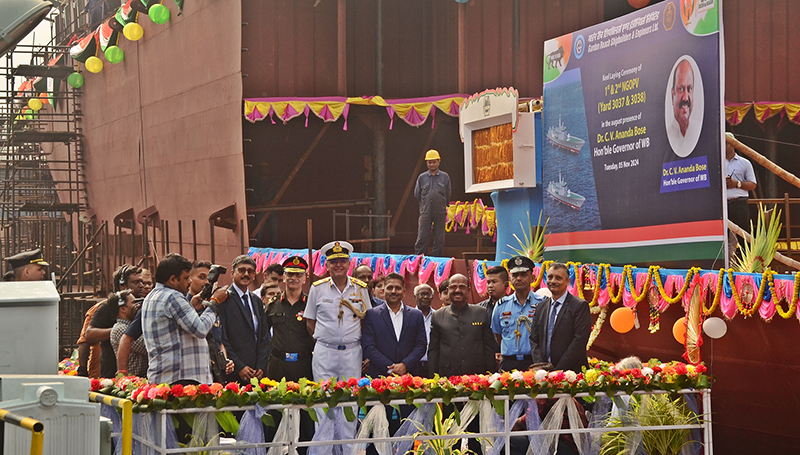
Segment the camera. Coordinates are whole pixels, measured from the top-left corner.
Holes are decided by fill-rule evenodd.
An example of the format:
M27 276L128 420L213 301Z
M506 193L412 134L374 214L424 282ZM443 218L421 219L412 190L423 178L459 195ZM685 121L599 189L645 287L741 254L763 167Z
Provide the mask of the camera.
M225 266L215 264L210 267L209 272L207 278L207 282L204 286L200 294L203 300L208 300L212 297L212 292L220 276L226 274L227 270Z

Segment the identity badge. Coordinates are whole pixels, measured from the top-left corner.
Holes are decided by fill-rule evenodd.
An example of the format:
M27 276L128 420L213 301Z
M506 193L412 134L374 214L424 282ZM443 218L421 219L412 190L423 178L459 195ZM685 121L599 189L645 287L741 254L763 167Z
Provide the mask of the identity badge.
M286 353L285 356L285 360L289 362L296 362L298 359L298 354L296 353Z

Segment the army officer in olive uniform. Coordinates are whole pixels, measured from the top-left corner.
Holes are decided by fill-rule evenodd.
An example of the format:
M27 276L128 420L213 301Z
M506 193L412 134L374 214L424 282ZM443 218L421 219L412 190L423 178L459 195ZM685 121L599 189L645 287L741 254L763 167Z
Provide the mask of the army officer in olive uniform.
M480 374L496 370L495 351L495 343L486 309L477 305L468 305L467 298L469 291L469 281L464 275L456 274L450 278L449 285L450 306L444 307L433 313L428 354L429 369L431 376L436 373L445 377L468 374Z
M283 261L284 279L286 290L271 300L266 309L268 325L273 331L271 346L271 358L268 365L267 376L278 381L284 378L289 381L299 381L301 377L312 378L312 352L314 348L314 340L307 331L304 315L308 298L303 292L303 286L306 280L307 263L302 257L294 256Z

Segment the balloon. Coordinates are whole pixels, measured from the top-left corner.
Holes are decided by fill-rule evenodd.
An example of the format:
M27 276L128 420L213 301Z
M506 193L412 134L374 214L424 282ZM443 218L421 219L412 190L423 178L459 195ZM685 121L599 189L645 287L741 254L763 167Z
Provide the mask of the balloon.
M727 331L727 325L723 319L716 317L711 317L706 320L703 324L703 330L710 338L714 339L718 339L725 335Z
M628 3L633 7L638 9L643 7L647 5L648 4L650 0L628 0Z
M87 59L85 63L86 69L92 73L96 73L100 72L103 68L103 62L98 57L92 56Z
M628 333L634 326L635 315L631 309L627 307L620 307L612 312L610 322L613 329L619 333Z
M42 101L38 98L31 98L28 102L28 106L34 111L39 111L43 106L43 105Z
M108 61L114 64L121 62L124 58L124 51L117 46L109 46L105 52L105 56Z
M686 328L685 326L686 322L686 318L682 317L676 321L674 325L672 330L675 340L681 344L685 344L686 340Z
M84 78L81 74L77 72L73 72L67 77L67 81L69 85L73 88L81 88L84 84Z
M148 14L152 22L159 24L163 24L170 20L170 12L168 8L163 5L159 4L154 4L149 10Z
M132 22L125 25L123 29L123 34L125 38L131 41L137 41L143 37L143 28L138 23Z
M548 288L544 287L545 288L541 288L536 291L535 294L544 296L552 298L552 294L550 290Z

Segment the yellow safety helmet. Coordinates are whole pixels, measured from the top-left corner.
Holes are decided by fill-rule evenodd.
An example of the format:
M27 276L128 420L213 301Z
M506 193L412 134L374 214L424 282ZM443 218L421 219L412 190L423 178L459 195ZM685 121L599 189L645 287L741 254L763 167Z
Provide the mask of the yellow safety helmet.
M426 161L431 160L439 160L441 159L438 151L434 149L431 149L426 153L425 158Z

